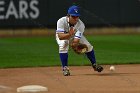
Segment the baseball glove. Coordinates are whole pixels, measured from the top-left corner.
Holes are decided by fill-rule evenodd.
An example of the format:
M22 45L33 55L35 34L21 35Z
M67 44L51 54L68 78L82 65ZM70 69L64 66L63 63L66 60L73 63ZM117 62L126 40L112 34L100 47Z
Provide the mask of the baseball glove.
M80 54L82 54L88 51L88 48L86 44L78 43L77 45L73 46L71 46L75 53Z

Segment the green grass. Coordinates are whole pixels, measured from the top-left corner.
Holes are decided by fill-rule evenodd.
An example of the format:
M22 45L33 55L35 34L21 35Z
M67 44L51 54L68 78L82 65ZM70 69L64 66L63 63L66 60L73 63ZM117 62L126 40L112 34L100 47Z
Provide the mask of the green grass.
M136 63L140 63L140 44L139 39L140 41L140 36L138 35L116 35L112 36L100 36L94 37L93 41L90 42L94 42L95 41L94 45L95 45L96 54L98 59L97 59L100 63L107 64L113 63L116 64L125 64L129 63L131 64ZM91 39L93 38L89 37L90 40L93 40Z
M20 37L17 37L13 38L0 38L0 68L17 67L29 67L48 66L52 66L61 65L59 58L58 50L58 46L56 43L55 37L24 37L26 38ZM138 35L98 35L94 36L88 36L87 38L94 46L95 53L96 55L97 63L102 64L133 64L140 63L140 36ZM75 54L70 48L69 55L69 65L90 65L90 63L86 57L87 56L81 55L79 55Z

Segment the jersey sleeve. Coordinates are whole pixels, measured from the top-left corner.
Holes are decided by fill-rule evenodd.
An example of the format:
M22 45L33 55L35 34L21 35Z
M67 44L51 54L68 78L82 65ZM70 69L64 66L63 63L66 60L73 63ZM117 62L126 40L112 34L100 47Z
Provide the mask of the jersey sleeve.
M61 19L60 18L57 22L57 28L56 33L64 33L64 21Z
M83 22L77 30L75 34L75 37L73 38L79 38L79 40L82 36L85 29L85 24L84 26Z

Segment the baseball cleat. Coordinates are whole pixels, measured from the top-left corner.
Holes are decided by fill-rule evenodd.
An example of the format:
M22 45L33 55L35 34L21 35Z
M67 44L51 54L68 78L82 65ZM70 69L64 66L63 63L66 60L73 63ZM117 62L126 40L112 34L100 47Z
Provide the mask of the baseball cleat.
M63 69L63 75L66 76L70 76L70 72L68 67L66 65Z
M98 71L99 72L103 71L103 67L99 65L95 64L92 64L92 66L94 70L94 71Z

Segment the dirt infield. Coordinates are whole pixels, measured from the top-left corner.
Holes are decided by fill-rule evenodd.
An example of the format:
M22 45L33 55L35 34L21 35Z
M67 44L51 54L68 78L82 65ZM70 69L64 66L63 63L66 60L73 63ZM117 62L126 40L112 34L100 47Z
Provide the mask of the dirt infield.
M48 91L43 93L140 93L140 64L138 65L115 65L116 69L114 72L110 72L109 69L109 65L103 65L104 69L105 69L102 73L98 73L93 71L92 67L88 66L70 66L71 74L71 76L63 76L62 74L61 67L47 67L27 68L18 68L4 69L0 69L0 93L16 93L16 89L21 86L28 85L40 85L44 86L48 88Z

